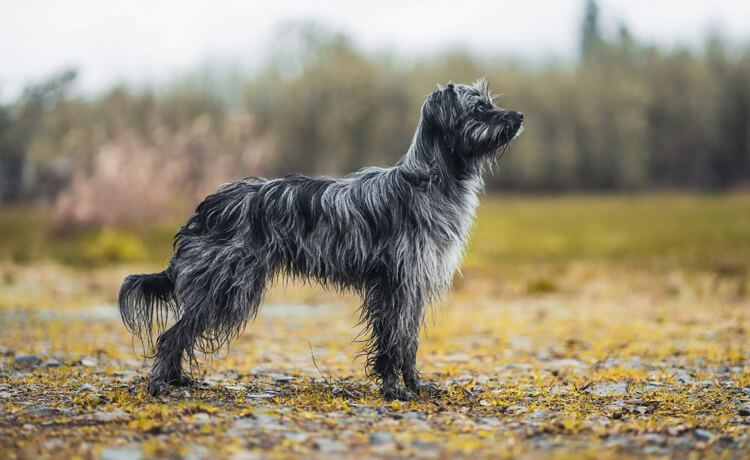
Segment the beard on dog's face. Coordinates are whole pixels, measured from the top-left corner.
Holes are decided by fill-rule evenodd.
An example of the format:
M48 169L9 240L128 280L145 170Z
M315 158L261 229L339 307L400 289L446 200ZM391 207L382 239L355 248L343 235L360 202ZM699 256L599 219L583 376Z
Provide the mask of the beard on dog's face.
M428 98L423 107L423 117L440 131L444 139L456 153L469 156L481 156L493 154L522 132L523 113L500 108L494 105L485 80L480 78L473 86L449 84L433 92Z

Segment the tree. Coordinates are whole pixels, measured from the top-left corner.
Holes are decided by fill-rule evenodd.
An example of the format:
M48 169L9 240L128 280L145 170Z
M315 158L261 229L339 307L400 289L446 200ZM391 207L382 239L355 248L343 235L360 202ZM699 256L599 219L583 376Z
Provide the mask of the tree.
M601 40L601 35L599 21L599 7L595 0L587 0L584 10L584 14L581 29L581 58L585 60L589 58L596 47L597 47Z

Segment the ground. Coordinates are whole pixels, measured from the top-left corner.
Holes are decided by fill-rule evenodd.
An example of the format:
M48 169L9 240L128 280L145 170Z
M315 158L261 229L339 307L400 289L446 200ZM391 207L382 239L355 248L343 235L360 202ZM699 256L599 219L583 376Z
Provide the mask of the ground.
M448 301L429 311L418 362L425 379L440 385L441 394L408 403L382 401L375 384L364 377L362 358L357 359L357 299L306 286L275 287L258 317L225 353L207 359L195 372L197 384L154 399L146 392L147 363L139 343L124 330L113 302L120 282L128 272L157 270L158 262L72 266L34 257L8 258L0 266L0 458L257 458L488 457L623 458L644 456L750 458L750 299L746 266L750 251L750 198L747 194L709 197L649 196L642 197L484 198L464 268Z

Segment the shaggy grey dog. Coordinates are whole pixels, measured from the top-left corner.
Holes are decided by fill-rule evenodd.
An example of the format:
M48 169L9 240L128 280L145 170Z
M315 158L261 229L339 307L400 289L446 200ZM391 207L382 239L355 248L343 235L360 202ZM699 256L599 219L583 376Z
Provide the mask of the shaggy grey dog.
M396 166L389 168L367 168L341 179L294 176L271 180L250 178L222 186L216 194L208 196L174 238L175 251L166 270L157 273L127 276L119 293L119 309L126 327L153 346L152 337L159 332L149 389L152 394L167 392L170 386L191 383L183 371L183 359L196 363L196 349L211 354L237 336L257 313L267 286L278 276L310 280L341 290L354 290L362 295L361 320L367 328L367 371L381 382L383 398L409 400L438 388L422 381L416 367L418 340L426 306L446 293L461 259L483 184L482 172L521 130L523 114L494 107L484 78L472 86L447 84L429 95L422 107L422 114L410 148ZM164 331L169 316L177 321Z

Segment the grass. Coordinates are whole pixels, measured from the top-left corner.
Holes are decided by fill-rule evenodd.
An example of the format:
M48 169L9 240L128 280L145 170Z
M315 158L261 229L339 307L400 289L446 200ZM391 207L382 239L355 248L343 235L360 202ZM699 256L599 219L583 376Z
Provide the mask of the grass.
M522 262L551 262L577 260L629 261L641 262L658 261L706 268L721 259L746 260L750 254L750 195L664 195L565 196L554 198L491 197L482 201L474 234L466 263L485 267Z
M441 395L410 403L385 402L364 375L356 341L357 299L306 286L277 287L270 292L258 319L225 351L204 363L196 375L203 384L156 399L144 392L148 367L112 305L122 278L128 273L156 269L167 260L174 226L95 230L85 235L50 237L45 218L38 212L16 209L1 212L0 218L0 310L0 388L0 458L95 458L103 451L157 458L188 454L209 458L335 458L341 451L326 451L326 439L352 458L390 457L473 458L631 458L645 456L705 458L750 456L750 418L740 415L742 405L750 404L750 298L746 289L750 242L750 195L648 195L595 197L484 197L464 266L446 306L430 309L417 363L426 379L443 384ZM59 361L59 366L20 368L13 359L24 352ZM387 443L372 443L370 434L385 431ZM29 243L19 259L17 244Z

